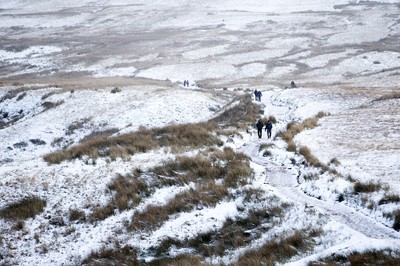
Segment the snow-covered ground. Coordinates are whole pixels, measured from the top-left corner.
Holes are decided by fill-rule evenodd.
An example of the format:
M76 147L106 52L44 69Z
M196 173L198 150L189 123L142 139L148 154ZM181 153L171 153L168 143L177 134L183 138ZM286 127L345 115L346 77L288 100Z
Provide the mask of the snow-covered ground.
M140 249L143 260L152 259L149 250L166 237L185 239L221 226L226 219L239 215L240 200L219 202L216 206L177 215L149 235L127 234L123 228L135 210L118 213L99 223L74 223L67 220L70 209L87 210L89 206L106 204L110 198L106 185L119 174L131 173L135 169L148 169L176 156L167 149L160 149L121 160L98 159L94 166L87 157L49 166L42 158L45 154L76 143L95 131L113 130L121 134L135 131L142 127L153 128L169 125L205 121L217 115L233 98L239 88L263 91L262 103L265 117L273 115L278 121L273 130L273 137L291 121L302 121L322 111L331 114L319 120L319 127L296 134L295 141L299 146L307 146L320 161L327 164L334 158L341 163L335 168L343 177L351 175L354 180L382 182L391 194L400 195L400 98L377 101L381 96L400 93L400 7L397 0L362 1L339 0L229 1L124 1L120 0L90 1L28 0L0 1L0 117L4 127L0 129L0 209L29 196L37 196L46 200L45 212L25 221L23 230L15 231L13 222L0 219L0 264L34 265L79 265L87 255L116 240ZM293 204L283 223L250 245L218 258L207 258L209 263L232 263L244 252L277 235L308 227L322 227L324 233L314 251L308 254L292 258L289 265L303 265L320 257L355 250L390 248L400 250L400 234L391 228L393 221L383 214L400 209L399 202L368 208L351 193L352 185L348 180L323 173L318 180L305 181L298 178L314 171L292 163L303 160L300 155L286 151L286 144L278 138L258 140L252 129L224 144L250 156L255 178L249 186L262 189L268 197L277 196L279 201ZM160 188L137 209L151 204L162 205L178 193L190 189L189 185ZM259 149L262 144L270 146L271 157L264 157ZM61 217L66 225L60 226L49 223L55 217ZM379 201L385 190L370 195L371 201ZM182 81L188 79L191 88L183 88ZM338 195L348 195L342 203L337 201ZM264 208L263 202L256 202L254 208ZM288 88L293 79L298 88ZM121 92L110 93L117 85Z

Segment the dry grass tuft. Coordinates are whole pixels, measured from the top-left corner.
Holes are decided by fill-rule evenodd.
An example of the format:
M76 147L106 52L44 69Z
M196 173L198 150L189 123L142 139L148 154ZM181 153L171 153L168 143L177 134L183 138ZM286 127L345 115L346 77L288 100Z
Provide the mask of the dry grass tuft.
M314 156L312 154L309 148L304 146L303 146L299 149L299 153L304 156L308 163L313 166L316 167L322 167L322 165L320 161Z
M255 119L260 107L252 102L251 96L247 95L234 99L239 103L228 109L220 115L208 122L202 123L192 124L172 125L160 128L150 129L142 128L137 132L111 137L110 132L95 132L82 140L80 144L72 147L45 155L44 160L52 164L60 163L65 160L70 160L87 156L93 159L100 157L110 157L112 160L118 157L125 158L137 153L144 152L161 147L171 147L172 150L179 151L186 149L200 148L213 145L220 146L224 143L218 138L217 133L220 132L220 126L228 124L237 128L244 127L245 124ZM78 125L72 125L71 131Z
M116 209L123 211L132 208L136 206L140 203L142 199L148 196L149 192L149 187L144 181L139 178L131 178L118 175L109 185L108 183L108 188L113 194L111 201L105 206L95 208L89 216L89 221L93 222L99 220L103 220L113 215Z
M304 252L312 250L314 243L313 238L321 234L321 230L310 230L306 232L302 232L296 231L292 235L285 238L281 238L280 240L272 241L266 243L258 249L249 251L244 254L239 258L238 262L232 265L276 265L276 263L283 263L292 257Z
M393 194L393 193L391 194L385 194L383 198L379 200L379 203L377 204L381 205L391 203L399 203L400 201L400 196L397 194Z
M123 247L117 247L113 249L106 248L104 247L100 249L100 250L96 252L92 252L82 263L84 265L102 266L115 265L122 265L137 266L141 265L141 264L137 257L137 251L132 247L127 245Z
M382 185L379 183L375 183L371 181L369 181L365 183L358 181L357 180L354 184L354 193L372 193L378 191L382 188Z
M378 101L383 101L393 99L400 99L400 92L395 92L385 95L382 96L374 100L373 101L373 102Z
M1 210L0 211L0 217L5 219L18 220L23 220L34 217L43 211L46 205L45 201L37 197L29 197L31 198L26 198L16 203L11 204L7 207Z
M348 254L342 255L333 255L327 258L309 263L308 266L327 265L376 265L395 266L400 265L400 252L396 250L386 249L381 250L369 250L362 252L355 251Z
M205 266L211 265L201 261L201 257L197 255L193 254L185 254L174 258L165 258L157 260L153 260L150 264L150 265L159 266Z

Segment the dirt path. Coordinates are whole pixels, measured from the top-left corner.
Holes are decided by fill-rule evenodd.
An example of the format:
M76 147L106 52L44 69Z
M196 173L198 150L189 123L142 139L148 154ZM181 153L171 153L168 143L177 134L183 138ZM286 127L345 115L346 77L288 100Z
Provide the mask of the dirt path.
M298 172L292 165L284 165L278 164L265 157L259 156L259 152L260 144L265 143L264 139L259 141L254 141L243 146L239 150L249 156L253 162L265 168L265 184L275 187L276 191L282 198L308 206L312 206L329 216L332 220L345 225L354 230L370 238L377 239L400 239L400 233L376 221L352 208L347 206L342 203L332 203L317 199L307 195L303 191L298 188L297 178ZM284 105L279 104L279 113L283 115L282 119L290 119L291 117L293 106L286 106L286 111ZM265 100L267 105L277 105L278 103L270 102L276 98L272 96Z

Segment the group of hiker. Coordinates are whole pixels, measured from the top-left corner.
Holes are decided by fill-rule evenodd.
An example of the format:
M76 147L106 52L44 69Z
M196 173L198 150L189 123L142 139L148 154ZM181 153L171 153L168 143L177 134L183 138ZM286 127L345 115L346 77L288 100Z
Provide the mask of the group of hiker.
M185 87L189 87L189 81L188 80L184 80L183 85Z
M259 139L263 138L262 137L262 130L264 126L264 124L261 118L257 121L256 125ZM272 131L272 124L270 120L269 119L265 125L265 130L267 133L268 140L270 137L271 139Z

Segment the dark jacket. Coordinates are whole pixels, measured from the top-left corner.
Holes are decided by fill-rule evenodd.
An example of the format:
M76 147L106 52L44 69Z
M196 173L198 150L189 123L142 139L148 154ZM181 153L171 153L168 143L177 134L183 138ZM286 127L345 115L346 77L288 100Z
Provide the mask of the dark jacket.
M256 126L258 129L262 129L263 127L263 123L261 119L257 121L259 122L256 123Z
M271 122L267 122L266 126L266 130L271 130L272 128L272 123Z

